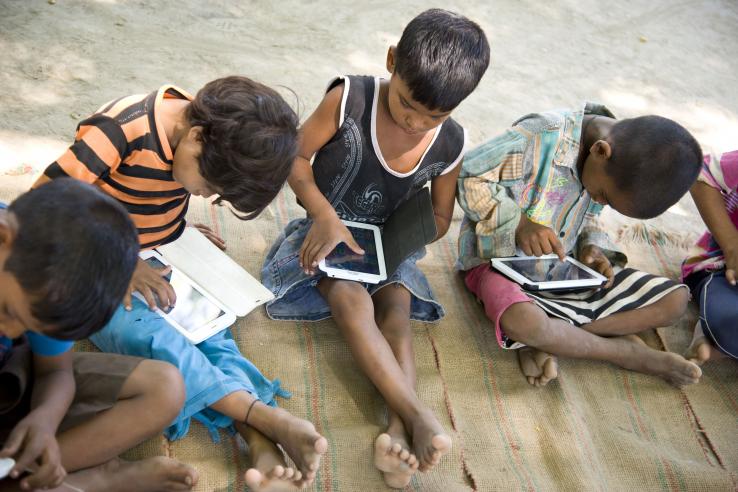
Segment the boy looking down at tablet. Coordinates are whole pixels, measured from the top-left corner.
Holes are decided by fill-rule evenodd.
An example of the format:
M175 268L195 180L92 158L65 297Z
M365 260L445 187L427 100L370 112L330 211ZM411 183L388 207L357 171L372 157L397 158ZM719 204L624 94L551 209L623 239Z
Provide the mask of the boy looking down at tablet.
M461 15L434 8L418 15L407 25L397 46L389 47L386 64L392 78L345 76L332 80L319 106L303 125L301 146L289 182L309 217L291 221L268 253L262 272L262 281L274 292L276 299L267 304L267 313L274 319L318 321L333 316L359 365L387 402L389 417L387 431L376 438L374 461L389 486L403 488L418 468L429 471L451 447L451 440L431 411L415 394L415 368L410 319L433 323L444 315L416 261L424 256L424 248L405 260L388 279L375 285L330 278L316 267L341 242L360 255L364 253L340 219L382 225L403 201L416 194L429 180L438 239L446 233L452 216L456 182L465 143L465 130L449 117L452 111L474 90L489 64L489 47L482 28Z
M185 227L185 216L191 194L207 197L216 195L250 220L261 212L278 193L290 172L297 149L297 115L276 91L245 77L231 76L209 82L193 98L184 91L168 84L148 94L123 97L106 104L79 124L75 144L47 169L39 182L68 175L95 184L122 203L133 218L142 248L155 247L177 239ZM187 397L181 412L172 422L165 435L172 440L187 435L192 416L205 425L217 442L219 428L236 429L248 442L253 468L247 471L246 482L254 489L279 486L297 488L312 482L327 444L310 423L276 407L275 397L289 395L242 356L229 330L222 331L195 346L153 310L157 302L165 312L177 302L174 290L165 279L171 268L155 269L139 259L124 303L104 328L90 338L101 350L167 361L175 365L183 375ZM299 469L288 468L277 443L281 445ZM206 228L199 227L217 245L224 247L223 241ZM129 295L137 290L147 299L147 304Z
M10 206L0 205L0 389L0 457L16 460L8 478L0 480L0 490L52 489L64 483L89 492L190 490L198 480L194 469L164 456L129 463L117 458L119 454L162 431L180 410L185 395L181 377L172 365L123 355L71 352L73 343L100 329L110 319L128 287L139 249L135 229L122 206L95 188L68 178L44 185L17 198ZM59 490L74 490L66 485Z
M586 104L579 108L528 115L515 122L512 128L468 153L459 178L459 202L466 214L460 231L458 267L463 271L466 286L481 302L495 329L499 346L507 349L518 348L521 370L531 384L544 385L558 375L556 356L603 360L631 370L657 375L676 385L696 383L702 373L698 366L678 355L648 348L635 334L651 328L671 325L684 313L689 295L685 285L627 268L615 273L614 266L625 266L626 258L596 226L596 217L606 204L624 215L643 219L657 216L680 199L696 179L702 159L699 144L683 127L663 117L649 116L617 121L605 107ZM533 294L489 268L489 259L517 254L531 255L556 253L561 259L568 253L610 279L604 289L577 294Z

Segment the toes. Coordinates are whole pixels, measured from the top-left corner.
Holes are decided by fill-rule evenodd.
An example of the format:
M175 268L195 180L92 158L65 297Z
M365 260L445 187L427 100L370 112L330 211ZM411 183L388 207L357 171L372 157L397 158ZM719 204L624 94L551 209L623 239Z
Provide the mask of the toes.
M271 470L269 474L268 474L270 478L282 478L285 473L285 469L282 465L277 465Z
M399 458L404 461L407 461L410 455L410 453L408 450L404 449L402 449L399 455Z
M314 446L314 450L319 454L323 454L327 452L328 446L327 440L322 436L321 436L315 441Z
M381 433L375 441L375 454L385 454L389 453L392 446L391 436L385 433Z
M398 455L403 451L403 449L400 443L394 443L391 448L390 450L391 454Z
M289 480L293 478L295 473L295 470L292 468L290 467L285 470L283 475L282 476L283 479Z
M528 383L531 385L535 386L536 380L537 379L532 376L528 376L527 379Z
M258 488L261 484L263 477L262 473L258 469L251 468L246 471L244 478L246 483L249 488L253 489Z

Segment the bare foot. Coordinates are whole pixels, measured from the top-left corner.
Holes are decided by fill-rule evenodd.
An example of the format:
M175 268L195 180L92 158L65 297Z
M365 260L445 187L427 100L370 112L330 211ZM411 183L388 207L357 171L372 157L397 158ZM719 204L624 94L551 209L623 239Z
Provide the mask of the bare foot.
M702 375L701 369L694 363L675 353L655 350L647 346L644 341L635 335L620 336L616 338L626 343L622 352L623 360L622 366L628 369L659 376L676 386L681 386L697 383Z
M282 409L270 407L275 420L269 436L272 440L281 445L287 454L295 463L302 474L304 482L309 485L314 479L320 464L321 457L327 451L328 445L327 440L317 432L313 424L308 421L299 418Z
M451 438L445 434L443 428L429 409L424 409L410 424L407 428L411 431L413 444L414 453L419 462L419 469L424 472L429 470L439 462L441 457L450 451L452 445Z
M374 463L377 468L382 471L385 482L389 487L396 488L404 488L410 481L418 468L419 464L415 456L409 450L408 442L402 437L393 437L386 433L381 433L375 441L374 454Z
M125 492L133 490L138 492L189 491L197 484L198 474L192 467L167 457L158 456L144 460L130 462L119 459L115 459L102 465L70 474L67 478L66 482L87 492Z
M704 334L700 320L698 320L695 326L694 331L693 338L689 347L683 356L690 361L698 365L701 365L714 357L716 358L723 354L719 350L715 350Z
M552 380L558 377L558 367L557 358L553 355L539 350L532 347L523 347L517 350L520 369L530 384L539 387L545 386Z
M255 435L252 435L248 443L252 467L245 472L245 481L250 490L257 492L293 492L303 489L306 484L302 479L302 473L287 465L282 452L277 446L266 437L254 430Z

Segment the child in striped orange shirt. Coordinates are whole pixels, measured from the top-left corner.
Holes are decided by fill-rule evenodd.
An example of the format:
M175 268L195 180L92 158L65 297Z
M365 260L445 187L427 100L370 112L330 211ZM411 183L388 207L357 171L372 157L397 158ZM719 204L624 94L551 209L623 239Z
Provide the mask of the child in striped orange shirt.
M297 150L297 115L274 90L244 77L231 76L209 82L193 97L177 87L166 85L148 94L122 97L106 104L79 124L74 144L47 168L37 184L66 175L97 185L125 206L137 227L142 248L151 248L176 240L183 231L190 194L206 197L218 195L216 202L226 201L246 219L256 217L276 196L289 175ZM276 381L268 381L254 365L241 355L229 329L195 346L154 311L157 300L163 310L177 302L173 288L163 279L170 269L156 270L139 260L124 302L107 326L90 338L101 350L168 361L181 370L187 388L185 405L165 434L172 440L186 436L192 417L206 425L217 442L219 428L235 428L248 443L253 465L246 475L247 484L255 491L268 486L296 488L311 483L328 444L312 424L276 407L275 396L288 396ZM205 226L196 226L217 245L224 249L224 242ZM297 470L287 467L278 443L297 465ZM147 303L131 297L131 291L140 291Z

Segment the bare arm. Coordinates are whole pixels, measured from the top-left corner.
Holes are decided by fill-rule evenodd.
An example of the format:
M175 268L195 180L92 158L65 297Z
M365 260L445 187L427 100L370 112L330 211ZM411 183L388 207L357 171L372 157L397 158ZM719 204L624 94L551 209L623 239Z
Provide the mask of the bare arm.
M304 241L300 253L300 266L308 273L313 273L319 262L333 250L338 243L344 242L356 253L363 254L364 252L355 241L350 232L339 219L334 209L318 188L315 182L310 160L337 132L343 86L337 86L329 91L313 114L306 120L301 129L301 139L299 152L288 180L289 184L306 209L308 214L313 219L313 224Z
M34 371L34 384L32 392L31 409L30 413L16 425L0 453L2 457L15 456L16 464L11 472L11 477L28 469L35 470L32 476L23 480L29 488L54 487L60 485L66 473L61 464L61 456L55 436L59 425L69 408L75 394L75 384L72 369L72 352L67 352L60 355L47 357L34 355L33 361Z
M439 176L432 180L431 187L431 195L437 232L435 240L442 238L448 231L452 219L456 196L457 180L461 170L462 162L459 162L455 168L446 174Z
M720 191L699 180L692 187L690 191L702 218L724 253L726 265L726 279L735 286L738 279L738 231L732 222L726 210L724 200Z

